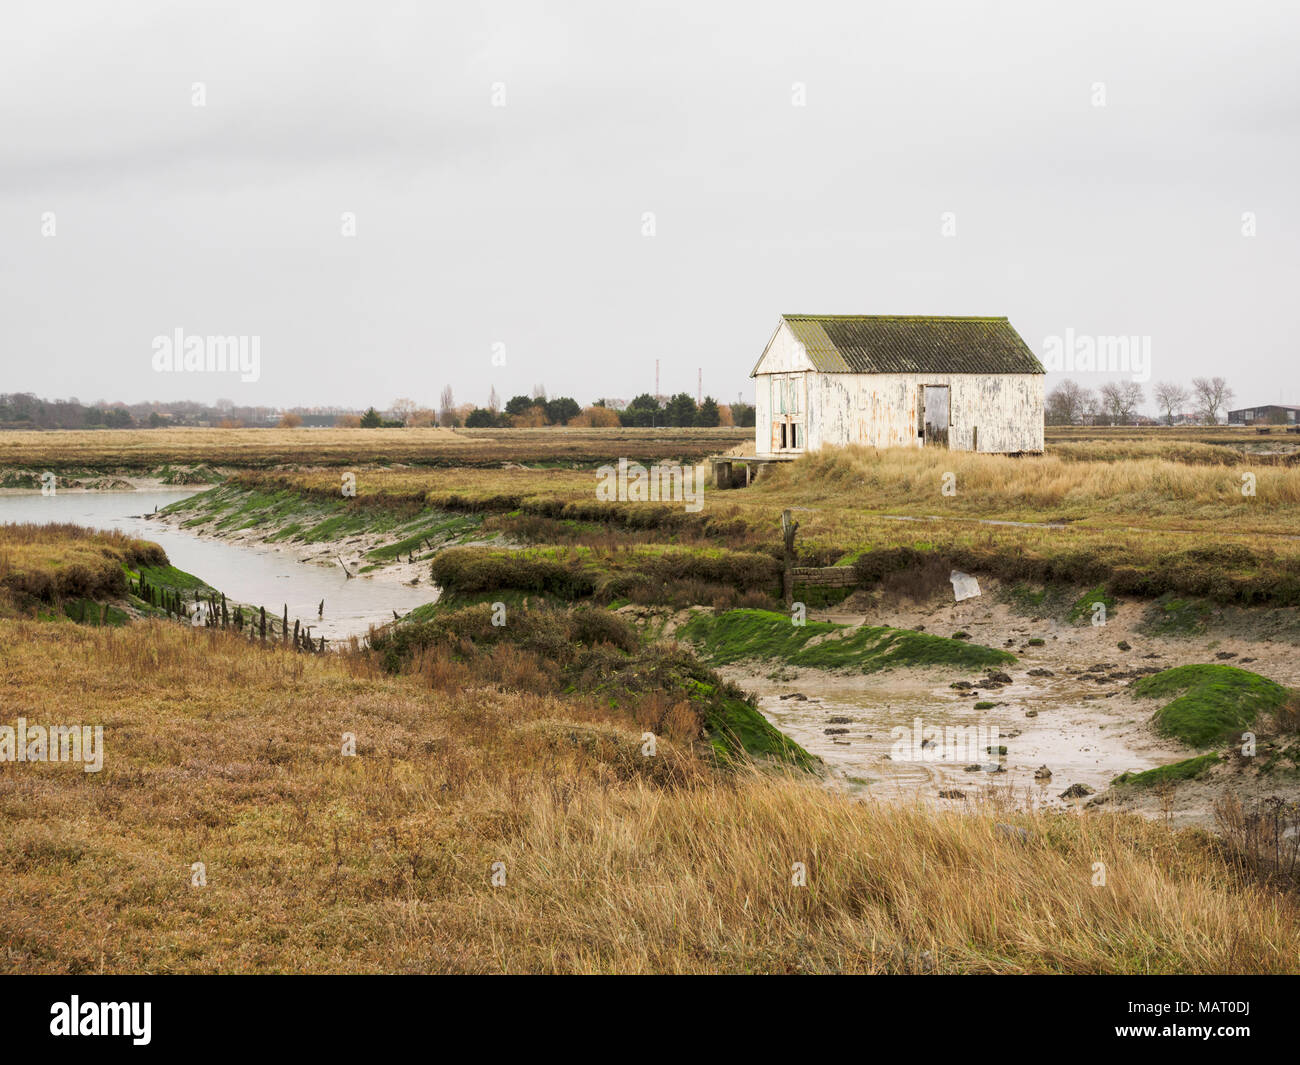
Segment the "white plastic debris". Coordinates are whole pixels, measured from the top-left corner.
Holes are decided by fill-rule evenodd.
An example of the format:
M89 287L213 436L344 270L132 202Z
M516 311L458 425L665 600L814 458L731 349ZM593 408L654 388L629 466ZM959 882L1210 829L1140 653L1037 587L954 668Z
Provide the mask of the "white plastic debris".
M980 596L981 592L976 578L958 570L952 570L950 574L950 580L953 585L955 600L959 602L971 598Z

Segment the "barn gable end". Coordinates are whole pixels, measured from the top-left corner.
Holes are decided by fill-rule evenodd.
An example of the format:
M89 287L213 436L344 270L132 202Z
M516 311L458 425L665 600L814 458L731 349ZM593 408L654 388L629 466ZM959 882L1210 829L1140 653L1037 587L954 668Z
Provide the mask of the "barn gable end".
M1043 450L1043 366L1005 318L785 315L750 375L755 378L756 454L765 455L795 454L838 444L857 443L875 447L934 446L985 452L1017 453Z

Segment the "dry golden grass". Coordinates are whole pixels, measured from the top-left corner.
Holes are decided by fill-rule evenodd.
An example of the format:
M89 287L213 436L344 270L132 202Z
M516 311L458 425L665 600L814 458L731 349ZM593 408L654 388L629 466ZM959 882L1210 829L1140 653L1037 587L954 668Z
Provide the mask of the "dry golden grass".
M596 501L597 474L593 469L547 469L446 467L417 470L357 469L355 487L357 504L401 507L426 505L481 510L513 510L521 506ZM341 476L338 470L308 469L291 472L244 471L233 474L231 484L263 491L289 490L331 502L339 499Z
M639 731L594 719L599 706L472 685L452 695L431 691L420 678L383 676L364 652L316 657L253 647L230 635L149 621L118 630L0 621L0 695L11 719L105 725L105 769L89 775L78 766L0 763L0 969L10 972L410 971L1292 972L1300 970L1300 913L1292 901L1236 879L1205 838L1114 815L1011 815L989 808L941 814L853 802L800 779L708 772L686 751L662 741L656 760L639 757ZM1001 819L1030 830L1024 843L996 828ZM344 731L357 734L357 757L339 753ZM205 863L207 887L190 886L194 861ZM806 863L807 887L791 885L794 862ZM505 862L505 886L491 886L493 862ZM1106 886L1092 886L1096 862L1105 863Z
M750 489L726 494L726 503L747 526L773 528L781 506L799 506L800 537L805 546L842 552L907 547L935 553L963 569L1014 580L1079 584L1104 582L1116 593L1152 598L1168 592L1242 603L1300 604L1300 468L1190 465L1154 459L1110 462L1067 461L1050 456L1026 459L920 450L877 451L851 448L817 454L779 469ZM1243 472L1254 475L1255 496L1242 495ZM954 474L955 495L942 494L946 473ZM1061 523L1059 527L1020 526L987 522Z
M1253 462L1233 451L1222 463L1198 454L1184 461L1153 457L1123 457L1107 462L1071 454L1019 458L932 449L876 449L851 447L828 449L776 467L750 488L708 495L708 509L765 510L796 504L854 513L955 516L997 520L1179 529L1200 526L1218 533L1291 535L1300 523L1300 466ZM398 502L483 510L550 509L596 502L597 477L594 470L450 469L358 471L357 496L361 502ZM237 484L264 490L286 489L337 500L340 480L337 471L307 469L289 473L247 472L234 476ZM946 496L942 490L946 473L954 474L955 493ZM1253 476L1255 495L1243 495L1243 474ZM682 510L642 503L641 510Z
M166 464L207 464L229 468L262 468L290 463L338 467L367 463L478 466L511 462L602 463L623 456L645 460L697 458L722 450L752 436L753 430L728 428L552 428L451 430L436 428L368 429L183 429L78 431L14 431L0 433L0 468L148 470Z
M781 497L794 502L899 514L962 515L1004 520L1085 522L1095 524L1136 523L1154 527L1185 527L1190 523L1243 532L1293 533L1300 518L1300 467L1261 463L1229 465L1181 462L1151 457L1097 462L1049 455L1023 458L926 449L875 449L849 447L821 451L779 468L749 491L757 498ZM1243 474L1253 475L1255 495L1243 495ZM953 474L953 494L943 494L945 474Z
M1143 437L1133 438L1121 437L1114 439L1068 439L1049 444L1045 453L1050 457L1073 461L1114 462L1128 460L1156 459L1193 465L1291 465L1300 460L1300 454L1294 450L1300 446L1300 441L1293 437L1290 444L1270 444L1263 439L1246 443L1233 442L1209 443L1192 440L1166 440Z
M1067 441L1115 442L1120 441L1193 442L1211 445L1249 447L1261 444L1278 445L1300 443L1296 436L1285 432L1283 426L1268 426L1269 432L1265 434L1258 433L1255 427L1194 425L1164 426L1055 426L1049 425L1044 428L1049 451L1052 445Z
M67 524L0 524L0 607L11 611L17 602L27 598L49 601L63 597L107 598L126 594L126 582L122 566L165 565L167 556L158 545L128 537L116 531L98 532Z

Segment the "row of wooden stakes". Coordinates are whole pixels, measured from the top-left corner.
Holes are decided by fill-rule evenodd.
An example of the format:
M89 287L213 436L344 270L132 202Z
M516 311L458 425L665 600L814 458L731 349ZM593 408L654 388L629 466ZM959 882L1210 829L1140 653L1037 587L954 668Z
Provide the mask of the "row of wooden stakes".
M193 611L180 592L172 588L150 584L142 574L137 582L130 582L132 593L151 605L197 624L194 619L201 617L203 626L210 628L231 629L240 633L247 631L250 639L265 642L276 639L276 617L269 617L264 606L255 613L238 605L231 609L224 594L210 591L205 597L197 588L194 593ZM304 626L295 617L291 636L286 603L280 623L279 640L305 652L324 653L327 644L324 636L313 639L310 626ZM319 607L319 615L323 616L324 600Z

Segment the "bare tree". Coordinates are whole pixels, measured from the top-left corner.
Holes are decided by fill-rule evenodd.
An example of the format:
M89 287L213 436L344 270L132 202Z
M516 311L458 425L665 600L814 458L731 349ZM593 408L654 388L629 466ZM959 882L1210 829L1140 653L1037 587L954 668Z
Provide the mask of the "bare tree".
M456 419L456 414L452 386L448 385L441 390L440 397L438 421L441 426L451 426Z
M500 402L499 397L495 386L491 386L487 409L493 413L499 412Z
M416 403L412 400L408 398L398 398L393 401L391 409L395 416L405 424L409 425L411 421L411 417L418 408Z
M1216 376L1212 378L1197 377L1193 379L1192 385L1196 400L1199 405L1199 412L1204 420L1212 424L1217 424L1220 409L1225 408L1236 395L1224 378Z
M1046 403L1045 419L1048 424L1059 425L1072 425L1079 424L1095 404L1095 398L1091 392L1073 380L1065 380L1047 396Z
M1181 413L1183 408L1191 398L1191 394L1188 389L1174 382L1162 382L1156 384L1153 389L1153 397L1159 409L1165 412L1167 423L1173 426L1175 413Z
M1099 397L1090 390L1085 390L1080 409L1080 424L1087 425L1094 425L1098 423L1101 407Z
M547 393L544 384L537 384L533 386L532 394L532 398L536 400L541 400L544 404L547 399Z
M1137 408L1144 400L1144 394L1140 385L1131 381L1106 383L1100 390L1100 403L1113 424L1127 425L1132 420Z

